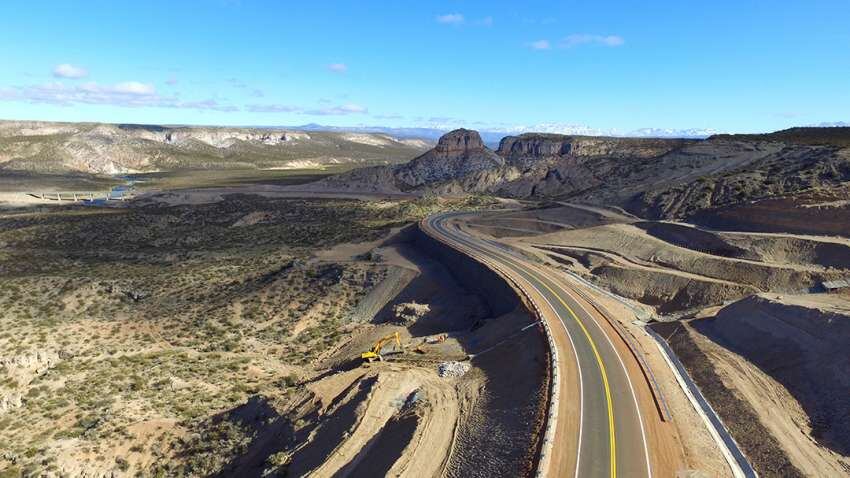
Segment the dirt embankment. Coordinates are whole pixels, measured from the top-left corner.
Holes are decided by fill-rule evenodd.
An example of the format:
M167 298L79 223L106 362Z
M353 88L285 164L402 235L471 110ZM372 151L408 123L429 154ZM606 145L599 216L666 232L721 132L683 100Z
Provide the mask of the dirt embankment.
M789 198L769 199L756 202L702 211L688 219L695 223L715 229L733 231L778 232L801 234L832 235L850 237L850 207L843 201L848 198L844 196L805 199L797 198Z
M729 243L716 234L691 227L671 223L649 222L638 222L635 226L646 231L650 235L677 246L710 254L725 257L752 259L758 258L745 249Z
M414 228L408 228L370 253L392 267L406 268L416 274L369 322L352 331L352 338L338 349L325 351L314 375L283 402L261 406L265 413L242 408L222 415L219 420L256 427L255 439L246 445L246 452L223 468L222 475L260 476L264 473L284 473L288 476L446 476L450 477L531 476L536 462L547 399L547 356L543 332L534 328L518 332L534 321L512 289L500 277L473 260L429 238ZM399 332L404 352L394 343L383 349L384 360L362 367L359 353L370 348L377 337ZM411 323L400 323L393 312L395 304L415 301L428 305L428 311ZM425 337L445 337L438 343L424 342ZM446 361L457 361L444 373Z
M663 314L722 303L760 292L796 293L816 288L824 281L843 277L850 266L850 248L846 244L802 238L789 239L784 255L776 243L777 239L748 234L716 233L678 224L645 222L634 224L612 224L531 236L518 241L536 248L575 272L583 275L618 294L655 306ZM791 251L796 244L799 250Z
M764 262L779 264L813 265L825 268L839 269L850 270L850 240L837 238L831 238L817 239L809 237L774 235L758 235L734 233L721 233L725 240L732 244L739 244L750 251Z
M694 328L720 345L745 358L787 388L804 409L809 418L812 436L821 444L845 456L850 456L850 402L846 401L850 393L850 380L846 373L850 365L850 314L823 307L816 303L789 304L770 296L753 296L725 307L713 318L693 321Z
M467 351L474 353L490 349L473 359L473 364L482 374L480 388L464 390L467 407L457 430L455 451L447 464L447 475L455 477L496 476L524 476L532 472L540 442L546 405L548 355L542 329L536 328L530 329L515 339L500 342L519 330L518 325L529 323L533 320L516 293L505 280L476 261L418 232L415 239L417 247L436 258L447 268L455 280L483 299L489 310L488 316L497 318L481 321L473 325L474 335L464 342Z
M769 234L710 231L690 226L664 222L639 222L634 225L646 231L650 235L676 246L717 256L744 259L778 265L793 265L840 269L850 269L850 240L841 238L783 234Z
M658 323L651 325L667 342L685 366L689 375L698 385L703 395L707 398L747 457L759 475L767 477L800 477L804 476L787 457L778 441L768 430L760 420L754 406L727 384L727 380L722 371L713 367L712 352L700 346L699 335L685 322L673 322L671 323Z
M850 339L850 303L839 296L827 295L776 296L762 295L747 298L722 308L715 317L652 326L668 341L762 476L844 476L850 473L850 426L847 398L850 388L846 373L850 358L846 345Z

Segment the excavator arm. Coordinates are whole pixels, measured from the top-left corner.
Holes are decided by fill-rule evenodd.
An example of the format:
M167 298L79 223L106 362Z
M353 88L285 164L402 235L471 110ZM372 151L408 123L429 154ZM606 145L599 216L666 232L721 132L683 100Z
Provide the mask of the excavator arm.
M401 344L399 334L400 333L396 332L386 336L376 341L372 349L361 354L361 358L370 362L375 359L382 360L381 351L385 345L394 340L396 343L398 349L401 349Z

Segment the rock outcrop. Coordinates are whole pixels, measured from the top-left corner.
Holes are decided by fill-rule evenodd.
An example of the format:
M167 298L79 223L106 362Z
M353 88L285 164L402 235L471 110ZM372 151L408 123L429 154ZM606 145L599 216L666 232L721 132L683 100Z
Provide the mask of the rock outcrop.
M435 147L407 163L397 165L372 167L353 170L319 182L314 187L335 190L348 190L374 193L431 192L442 194L460 194L468 192L485 191L487 187L505 180L505 160L493 151L485 146L478 132L464 129L459 129L450 132L440 138Z
M529 133L517 136L507 136L501 140L497 153L511 163L521 166L543 160L554 160L567 157L580 158L602 157L635 158L647 158L660 156L672 150L695 142L694 140L676 139L631 138L571 136L552 134Z
M464 129L459 129L448 133L440 138L436 147L406 164L396 167L395 176L406 188L410 189L452 180L460 180L478 172L500 168L506 163L503 158L485 146L478 132Z
M431 310L429 304L420 304L414 301L414 302L396 304L393 308L393 312L398 322L407 325L413 324L430 313Z
M436 147L406 164L355 171L324 182L325 186L367 191L460 194L479 192L517 198L554 199L622 207L639 216L657 219L689 219L708 209L744 204L756 200L819 191L833 203L850 199L841 186L850 182L850 148L842 146L834 131L826 135L831 144L817 144L825 134L814 134L811 141L777 142L776 135L748 136L742 140L725 136L707 140L656 138L624 138L573 136L534 133L504 137L495 153L485 146L476 132L460 128L443 136Z

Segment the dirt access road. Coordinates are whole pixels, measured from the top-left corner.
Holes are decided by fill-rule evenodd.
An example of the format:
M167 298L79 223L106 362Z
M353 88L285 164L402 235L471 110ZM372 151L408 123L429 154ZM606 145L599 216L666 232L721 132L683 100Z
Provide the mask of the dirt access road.
M673 425L663 421L639 365L611 325L596 313L591 305L571 290L572 284L494 242L467 234L455 221L462 221L463 214L450 213L429 217L421 224L426 232L458 248L472 256L496 266L513 279L539 307L544 319L549 324L558 352L558 367L560 375L553 445L542 465L546 476L616 477L675 476L682 460Z

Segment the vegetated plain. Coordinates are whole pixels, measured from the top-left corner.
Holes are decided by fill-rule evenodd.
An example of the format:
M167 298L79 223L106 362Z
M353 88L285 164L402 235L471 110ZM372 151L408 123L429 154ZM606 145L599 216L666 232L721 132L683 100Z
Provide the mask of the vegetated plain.
M115 208L40 204L1 212L0 222L0 352L4 372L0 389L0 462L15 472L210 474L251 470L268 473L353 470L371 442L384 456L368 455L361 471L379 475L415 467L452 448L447 431L457 424L461 450L443 467L450 476L482 476L500 470L528 473L531 459L509 443L533 443L542 384L534 378L541 362L537 345L514 348L514 369L485 358L455 382L436 379L435 362L460 357L484 343L496 343L529 318L515 311L488 321L476 295L461 293L452 276L408 246L378 246L389 234L435 210L490 207L493 195L522 200L526 209L485 213L467 224L472 231L507 243L555 269L576 274L625 298L645 318L652 317L762 476L846 475L849 435L843 375L850 310L846 292L826 293L826 283L839 283L850 275L850 157L847 128L801 128L765 135L719 136L703 140L603 138L529 134L506 138L492 152L474 131L459 130L442 137L434 149L380 135L123 125L6 124L0 147L0 183L16 194L36 187L62 189L109 188L131 173L143 198ZM364 370L349 367L350 360L386 333L399 332L405 341L455 331L417 355ZM424 296L430 304L424 320L398 324L393 305L418 310ZM518 392L531 399L508 408L487 406ZM314 199L337 192L371 200ZM283 198L296 190L313 199ZM416 441L431 450L398 447ZM519 434L486 434L495 428Z
M352 322L347 317L364 296L387 276L389 266L371 260L317 261L313 252L341 244L369 242L386 236L389 231L445 208L468 208L488 204L489 200L465 199L446 201L431 198L384 202L276 199L236 194L215 203L173 206L152 201L119 208L62 206L39 210L15 210L0 215L0 350L2 361L0 437L4 467L28 474L111 472L202 475L221 471L222 466L244 453L254 435L253 422L221 419L248 400L284 403L314 376L316 362L366 325Z

